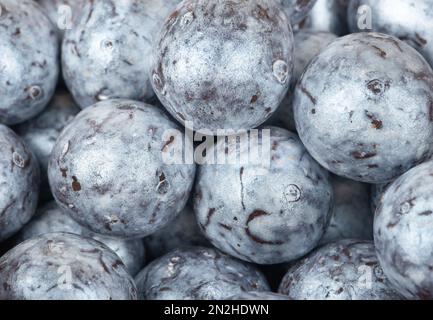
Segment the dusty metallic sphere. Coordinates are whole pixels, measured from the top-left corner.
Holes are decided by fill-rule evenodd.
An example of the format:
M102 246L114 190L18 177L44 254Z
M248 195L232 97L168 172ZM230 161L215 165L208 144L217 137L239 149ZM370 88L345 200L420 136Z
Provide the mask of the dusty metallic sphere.
M21 139L14 132L4 125L0 125L0 241L7 239L24 226L31 218L35 212L37 206L39 191L40 174L38 164L34 155Z
M145 258L145 252L144 245L141 239L133 240L124 240L116 238L105 237L94 233L84 228L76 222L68 215L62 211L60 209L55 202L50 202L38 210L34 218L22 229L17 238L21 242L38 236L43 234L60 232L64 232L76 234L94 239L103 243L119 256L122 261L131 275L137 274L142 268Z
M315 6L316 0L276 0L280 2L284 9L284 10L290 19L290 24L295 25L302 21L309 13L311 9Z
M260 125L274 113L283 98L289 86L293 65L293 35L286 16L280 9L279 5L273 1L257 0L246 1L238 0L231 1L185 0L171 15L164 25L155 49L152 76L154 89L162 103L172 115L189 128L208 134L212 133L217 134L216 130L246 130Z
M137 238L149 235L163 227L183 209L188 199L195 175L195 164L173 164L167 156L175 149L171 147L191 142L178 129L176 124L170 121L164 113L156 107L139 102L128 100L109 100L97 104L81 112L63 131L54 147L49 165L48 174L53 195L62 209L69 213L73 219L92 231L109 236L125 238Z
M34 153L39 163L41 171L41 193L43 193L44 198L48 198L50 193L49 189L47 172L49 159L53 148L58 137L63 129L80 111L67 91L59 90L53 97L45 110L36 117L17 126L14 129Z
M431 269L433 262L432 250L433 246L433 239L431 231L433 226L433 198L431 191L433 184L433 162L427 162L409 171L389 186L383 196L375 215L374 234L378 257L385 273L393 285L406 297L412 299L433 299L433 277Z
M404 41L421 52L428 61L433 65L433 0L350 0L348 12L348 19L351 31L356 32L370 30L392 35Z
M288 296L278 294L270 292L243 292L239 294L231 297L230 296L229 300L244 300L261 301L265 300L273 301L286 300L290 300Z
M140 297L149 300L222 300L243 292L256 291L270 291L269 287L264 277L255 267L224 255L213 249L196 247L188 249L176 250L151 263L141 272L137 276L135 280L139 291Z
M157 34L164 20L175 7L179 0L152 0L148 1L132 0L113 1L109 0L90 1L82 10L79 17L71 30L66 31L63 43L62 54L63 75L67 85L78 104L83 108L88 107L99 101L117 98L123 98L137 100L147 100L155 96L149 78L151 63L151 54L154 34Z
M301 24L301 28L316 31L329 32L340 36L345 35L349 32L347 22L347 12L348 4L349 0L318 0L308 15L308 16Z
M372 183L385 183L391 181L406 171L429 158L432 152L433 136L433 70L418 52L403 42L391 36L375 33L358 33L341 38L333 42L310 64L296 88L293 105L297 129L301 139L310 153L321 165L338 175L358 181Z
M331 221L321 241L322 245L344 239L373 240L373 214L370 203L370 188L368 185L339 177L333 176L331 180L334 191L334 204Z
M0 123L11 125L25 121L35 116L45 108L54 92L58 77L58 43L54 28L39 6L34 1L28 0L17 1L13 0L0 0L1 11L0 20L0 53L0 84Z
M199 167L195 193L195 211L200 226L212 244L224 252L243 260L260 264L275 264L292 261L306 254L317 246L325 231L330 218L333 194L328 173L311 158L296 135L285 130L271 127L270 142L263 139L254 139L246 134L241 137L241 141L248 141L238 145L239 153L248 156L249 148L269 149L270 153L261 158L269 157L268 162L251 161L228 165L206 164ZM216 145L216 150L224 150L224 140ZM237 143L233 140L227 150L233 150ZM212 154L216 151L212 149L208 154Z
M195 215L191 206L187 205L177 217L164 228L145 238L146 252L147 257L152 260L160 257L176 249L193 246L210 247L210 244L200 230Z
M401 299L400 295L391 288L388 281L384 275L376 256L375 252L374 243L366 241L343 240L336 243L330 244L319 249L294 265L289 271L282 281L279 292L287 295L294 300L390 300Z
M26 241L11 250L0 258L0 278L3 284L0 288L0 299L15 300L135 300L137 296L136 287L133 280L116 254L101 243L91 239L68 233L50 233Z

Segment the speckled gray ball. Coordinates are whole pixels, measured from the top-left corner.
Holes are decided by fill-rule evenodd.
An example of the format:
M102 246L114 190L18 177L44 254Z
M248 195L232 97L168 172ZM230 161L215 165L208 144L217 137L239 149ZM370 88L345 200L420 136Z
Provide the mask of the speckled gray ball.
M53 233L40 236L24 242L13 249L0 258L0 277L2 284L0 288L0 299L13 300L135 300L137 296L136 286L117 255L101 243L94 240L67 233Z
M165 23L156 45L152 72L153 86L161 102L174 117L188 127L206 134L217 134L218 129L247 130L260 125L272 115L282 100L289 86L293 65L293 35L286 16L275 1L255 0L248 1L236 0L232 1L226 0L211 1L203 0L187 0L182 2Z
M282 5L285 12L288 16L290 19L290 24L295 25L302 21L308 14L310 11L314 6L317 0L278 0L281 4Z
M390 300L401 299L400 295L391 288L388 281L384 275L376 256L374 246L372 242L364 241L344 240L336 243L330 244L319 249L302 260L292 267L282 281L279 292L287 295L294 300Z
M357 33L338 39L330 45L310 64L296 88L293 105L297 129L301 139L312 156L324 167L338 175L358 181L378 184L391 181L406 171L429 158L432 152L433 136L433 70L418 52L403 42L391 36L375 33Z
M372 0L350 0L348 12L348 19L351 31L354 32L365 31L366 23L370 19L366 19L366 13L371 15L371 30L395 36L404 41L421 52L428 61L433 65L433 0L382 0L378 1ZM361 10L359 15L358 9L362 6L368 6L370 11Z
M205 234L217 248L239 259L260 264L275 264L294 260L304 255L316 247L328 226L332 205L333 192L327 172L311 158L296 135L283 129L271 127L269 146L262 140L251 139L250 143L238 144L240 154L247 154L249 146L254 147L270 148L269 163L261 163L253 160L243 164L217 165L206 164L199 167L196 185L194 208L200 225ZM224 150L224 140L216 146L217 150ZM248 141L248 135L240 140ZM210 150L208 154L213 154L216 150ZM234 150L232 145L228 150Z
M321 241L322 245L344 239L373 240L373 218L374 214L371 210L370 199L370 188L368 185L339 177L333 176L331 180L334 191L334 206L331 221Z
M60 89L53 97L45 110L36 117L13 128L34 153L39 162L41 173L41 191L44 195L44 198L48 198L50 193L49 189L47 173L49 159L53 148L58 137L65 126L78 114L80 110L76 105L68 92Z
M240 300L265 301L269 301L290 300L288 296L278 294L270 292L244 292L237 295L230 297L229 300Z
M174 251L153 262L144 269L135 279L140 297L149 300L222 300L243 292L256 291L270 291L269 287L263 275L251 265L239 261L222 254L213 249L199 247Z
M34 218L22 229L17 238L21 242L38 236L43 234L60 232L64 232L76 234L86 237L92 238L103 243L119 256L119 257L125 265L129 273L134 276L141 270L145 260L145 252L144 245L141 239L133 240L124 240L115 238L105 237L94 233L84 228L76 222L68 215L60 210L55 202L51 202L38 210Z
M159 32L164 20L176 6L179 0L152 0L148 1L132 0L115 1L111 0L90 1L83 9L73 28L65 33L62 51L62 59L63 75L67 85L78 104L83 108L88 107L99 101L117 98L124 98L142 101L152 98L154 94L149 77L152 59L151 55L154 35Z
M148 258L153 260L153 259L158 258L174 250L179 248L193 246L210 247L210 244L200 230L195 215L191 206L187 205L177 217L164 228L145 238L146 252Z
M341 36L345 35L349 33L347 21L347 12L348 4L349 0L318 0L314 6L311 10L307 18L302 22L300 27L316 31L329 32Z
M433 239L431 231L433 226L433 197L431 191L433 184L433 162L430 161L411 170L398 179L388 187L376 212L374 226L374 234L378 257L385 273L393 285L406 297L412 299L433 299L433 276L432 272L433 260Z
M39 6L32 0L17 1L13 0L0 0L1 11L0 20L0 53L0 94L1 98L0 105L0 123L11 125L25 121L35 116L45 108L54 92L58 77L59 70L58 53L58 44L54 28Z
M109 236L125 238L138 238L150 235L170 222L186 205L195 176L195 164L171 164L169 156L179 145L182 151L183 142L191 143L178 128L176 124L170 121L162 111L153 106L131 100L109 100L97 104L81 112L63 131L54 147L49 165L48 174L53 195L62 209L69 213L73 219L92 231Z
M21 139L12 130L5 126L0 124L0 225L0 241L7 239L19 230L29 221L35 212L37 205L39 192L40 174L38 164L34 155Z

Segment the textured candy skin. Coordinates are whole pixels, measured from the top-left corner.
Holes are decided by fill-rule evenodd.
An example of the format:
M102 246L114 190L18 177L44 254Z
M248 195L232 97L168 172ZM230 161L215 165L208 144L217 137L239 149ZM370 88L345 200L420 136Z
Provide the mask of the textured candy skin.
M338 175L358 181L378 184L391 181L406 171L429 158L432 152L433 130L433 71L420 54L403 42L391 36L375 33L357 33L338 39L330 45L310 64L296 88L293 105L297 129L301 139L312 156L324 167Z
M80 110L76 105L68 92L64 90L58 90L44 111L34 118L15 127L14 129L27 145L33 152L38 160L41 171L41 193L44 193L44 198L48 198L49 189L47 173L49 159L53 148L58 137L65 126L78 114Z
M316 247L323 235L329 223L332 206L333 193L327 172L310 157L296 135L283 129L272 127L270 138L271 157L269 170L261 173L262 165L251 161L245 164L215 165L204 165L199 167L196 184L194 209L200 226L209 240L219 249L239 259L260 264L275 264L292 261L304 255ZM247 154L248 144L241 144L240 153ZM258 144L267 147L261 141L250 140L251 147ZM216 147L223 150L220 142ZM215 150L209 150L210 155Z
M409 171L390 185L383 196L375 215L374 234L378 257L385 273L393 285L406 297L412 299L433 299L433 278L431 270L433 263L433 240L431 236L431 232L433 225L433 198L431 194L431 190L433 183L433 163L429 161Z
M152 84L160 101L175 118L188 127L205 134L214 133L219 129L247 130L258 126L267 120L277 108L288 89L293 67L293 34L286 16L276 2L260 0L244 1L240 0L228 1L186 0L179 5L164 25L155 47L152 74Z
M21 231L18 236L18 241L22 242L29 239L45 234L63 232L71 233L91 238L103 243L119 256L129 273L133 276L139 272L143 265L145 257L145 251L143 243L141 239L133 240L125 240L114 238L105 237L94 233L84 228L65 213L61 211L55 202L50 202L36 212L35 216Z
M317 0L279 0L283 7L286 13L290 19L291 25L295 25L301 22L308 14L313 7L314 7Z
M281 104L279 108L272 118L276 121L281 122L283 126L292 131L296 131L296 127L294 119L292 103L293 103L293 94L296 84L301 77L304 71L313 58L314 58L333 41L338 37L334 34L326 32L307 30L301 30L295 34L294 37L295 48L294 63L294 72L290 89Z
M183 247L197 246L204 247L209 247L211 246L200 230L194 213L191 206L187 205L177 217L164 228L145 238L146 252L147 257L152 260L160 257L170 252Z
M17 1L13 0L0 0L1 9L0 24L1 31L0 38L0 70L3 70L0 74L0 94L1 98L0 105L0 123L8 125L16 124L27 120L35 116L45 108L54 92L58 77L59 70L58 61L58 44L54 28L39 6L34 1L28 0Z
M0 289L0 299L15 300L137 300L137 290L133 280L116 254L101 243L94 240L67 233L50 233L31 239L20 244L0 258L0 278L2 282Z
M153 38L161 26L164 20L180 1L176 0L152 0L148 1L132 0L115 1L111 0L88 1L71 30L66 31L63 43L62 58L63 75L67 85L78 104L83 108L90 106L99 101L110 99L121 98L143 101L155 96L149 79Z
M331 179L334 191L334 206L331 221L327 230L320 244L325 244L344 239L373 240L373 214L371 210L370 199L369 195L370 189L368 185L338 177L334 175Z
M380 32L392 35L404 41L421 52L430 64L433 64L433 0L382 0L378 1L372 0L350 0L348 11L348 19L351 31L354 32L365 31L359 30L358 21L365 22L362 16L358 15L358 8L365 5L369 6L371 10L372 31Z
M287 295L294 300L390 300L401 299L400 295L393 290L389 285L388 281L384 275L377 259L373 242L353 240L343 240L341 241L327 245L317 250L302 260L292 267L282 281L279 292Z
M270 292L243 292L239 294L231 297L230 296L229 300L246 300L259 301L268 300L272 301L283 300L290 300L288 296L286 296Z
M130 100L111 100L101 102L82 111L63 131L54 147L49 165L48 173L52 192L60 207L71 215L73 219L92 231L109 236L125 238L141 238L154 232L163 227L183 209L188 199L195 175L195 164L172 164L165 161L164 155L171 152L170 145L179 145L179 140L189 142L180 131L177 136L165 136L168 130L178 130L177 125L170 121L162 111L153 106Z
M327 32L335 34L341 36L345 35L349 33L347 21L347 11L349 0L318 0L314 6L311 10L308 16L301 24L302 24L301 28L310 29L308 30Z
M193 248L176 250L149 264L135 279L140 297L149 300L223 300L239 293L253 291L270 291L269 287L263 275L251 265L239 261L222 254L213 249L197 247Z
M40 174L38 164L34 155L21 139L10 129L4 125L0 125L0 226L0 241L7 239L19 230L25 224L29 221L35 212L37 205L39 192Z

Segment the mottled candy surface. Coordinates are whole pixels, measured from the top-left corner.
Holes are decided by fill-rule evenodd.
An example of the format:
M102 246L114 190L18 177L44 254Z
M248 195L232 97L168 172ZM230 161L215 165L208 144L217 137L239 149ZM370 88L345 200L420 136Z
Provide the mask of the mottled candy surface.
M43 112L36 117L13 128L33 152L38 160L41 171L41 192L44 193L44 198L48 198L49 190L47 172L49 159L53 148L58 137L65 126L78 114L80 110L76 105L68 92L60 89L53 97L51 101Z
M84 238L77 235L65 233L52 233L40 236L24 242L11 250L0 258L0 299L5 300L135 300L137 296L136 286L117 255L101 243L88 238Z
M0 94L1 98L0 105L0 123L11 125L19 123L32 118L44 109L54 92L58 77L59 70L58 53L58 44L54 28L39 6L32 0L17 1L13 0L0 0L1 11L0 20L0 53Z
M39 192L40 174L38 164L34 155L21 139L12 130L5 126L0 124L0 223L0 241L4 240L16 233L22 226L28 222L35 212L37 205Z
M94 239L103 243L119 256L122 261L131 275L137 274L141 269L143 265L145 257L145 252L144 245L141 239L133 240L125 240L107 237L102 236L89 231L76 222L68 215L60 210L55 202L51 202L38 210L35 216L21 231L17 237L20 242L36 237L43 234L60 232L64 232L76 234Z
M377 259L373 242L352 240L343 240L323 247L314 252L293 266L282 281L279 292L283 294L287 294L291 299L298 300L392 300L401 298L394 290L390 288L388 281L384 275Z
M300 27L303 28L316 31L329 32L340 36L345 35L349 33L347 21L347 11L349 0L318 0L314 6L311 10L306 19L302 22Z
M87 5L83 7L79 17L71 30L66 31L63 43L62 58L63 75L67 85L78 104L83 108L88 107L99 101L117 98L123 98L143 101L152 98L154 94L149 77L152 59L151 54L153 42L153 38L158 32L164 20L177 5L178 0L152 0L148 1L132 0L115 1L111 0L100 0L96 1L88 1Z
M290 19L290 24L295 25L302 21L308 14L310 10L315 6L316 0L278 0L281 4L283 6L284 10Z
M350 0L348 12L348 19L351 31L354 32L364 31L365 29L383 33L393 35L404 41L421 52L431 65L433 62L433 0ZM365 23L370 21L366 13L371 16L371 28ZM362 8L364 6L368 6L366 10ZM357 11L361 7L360 12Z
M433 227L433 197L431 192L433 185L433 162L430 161L415 168L405 174L390 185L383 196L375 215L374 234L378 257L385 273L394 286L406 297L412 299L433 299L433 276L432 272L433 260L433 237L431 231Z
M269 158L269 163L255 161L252 157L249 162L235 164L219 165L206 164L199 167L195 193L195 210L199 224L206 235L217 248L239 259L260 264L274 264L291 261L304 255L316 247L324 233L330 218L333 194L327 172L310 157L297 136L283 129L272 127L269 140L249 138L250 143L238 143L239 153L248 155L248 147L264 148L271 151L261 159ZM224 140L215 145L217 150L224 150ZM228 145L228 150L234 150L236 142L232 140ZM240 141L248 141L248 135L244 134ZM211 155L215 150L209 150Z
M219 129L246 130L260 125L272 115L282 100L289 86L293 65L293 37L291 28L280 6L275 1L254 0L248 1L236 0L232 1L226 0L211 1L203 0L185 0L171 15L164 25L156 45L152 73L152 84L161 102L173 116L188 127L203 133L214 133Z
M146 236L163 227L174 218L186 205L195 176L195 164L172 164L167 154L173 151L172 146L182 144L185 140L188 144L190 139L184 139L184 134L178 130L177 125L170 121L161 110L153 106L131 100L110 100L101 102L81 112L64 130L60 136L53 151L49 166L48 174L53 195L62 209L69 213L73 219L92 231L110 236L129 238L138 238Z
M146 254L148 258L153 259L160 257L176 249L184 247L195 246L207 247L211 245L200 230L195 215L191 206L187 205L177 217L164 228L145 238Z
M344 239L373 240L373 213L371 209L369 193L371 188L365 184L349 180L335 176L331 179L334 192L334 206L331 221L324 236L321 241L322 245Z
M306 70L296 88L293 105L297 129L301 139L312 156L323 166L337 175L359 181L371 183L385 183L391 181L406 171L429 158L432 152L433 132L433 70L418 52L403 42L391 36L375 33L358 33L337 39L316 57Z
M196 247L188 249L176 250L151 263L143 271L139 273L135 280L141 298L149 300L222 300L243 292L256 291L270 291L269 287L263 275L251 265L239 261L222 254L213 249Z
M259 301L268 300L272 301L283 300L290 300L288 296L278 294L270 292L244 292L237 295L230 297L229 300L246 300Z

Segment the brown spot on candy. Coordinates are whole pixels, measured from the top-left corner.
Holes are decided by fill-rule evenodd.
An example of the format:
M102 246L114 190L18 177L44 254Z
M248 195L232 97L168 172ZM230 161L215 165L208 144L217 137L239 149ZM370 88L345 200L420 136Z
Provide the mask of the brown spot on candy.
M164 145L162 149L163 152L167 150L165 149L171 144L174 142L175 138L176 137L172 136L169 138L169 142L168 140Z
M428 42L425 38L421 37L422 36L418 33L415 33L416 42L420 47L424 47L426 46Z
M429 216L433 214L433 211L429 210L427 211L426 211L419 213L419 216Z
M387 53L383 50L377 46L373 45L372 44L372 48L373 48L378 51L378 54L380 57L385 59L387 57Z
M232 227L222 223L219 223L219 226L229 231L233 230L232 229Z
M246 227L245 231L248 237L255 242L265 245L281 245L284 243L281 241L268 241L260 238L252 233L249 227L249 224L256 219L265 216L269 216L270 214L262 210L256 210L250 214L248 218L246 223Z
M67 178L67 175L68 169L66 169L60 168L61 174L62 172L62 177L65 178Z
M216 210L215 208L210 208L207 215L206 222L202 227L204 228L202 229L206 229L209 225L211 221L213 215L215 214Z
M313 96L310 91L307 90L303 85L299 85L299 89L309 98L314 105L318 104L317 103L317 99L314 97Z
M251 105L252 104L256 102L257 102L258 99L258 95L253 95L250 101Z
M378 130L382 129L383 125L383 122L379 119L372 113L366 110L365 113L368 119L370 119L372 124L372 127Z
M78 182L77 177L73 176L72 179L73 179L72 186L73 191L77 192L81 191L81 184Z
M377 156L377 153L375 152L366 152L356 151L352 153L352 155L355 159L359 160L363 160L373 158Z
M432 122L433 122L433 101L429 101L429 107L428 111L429 121Z

